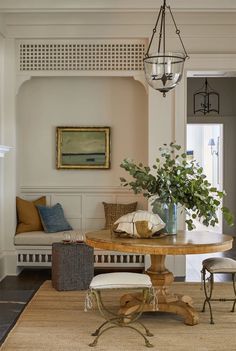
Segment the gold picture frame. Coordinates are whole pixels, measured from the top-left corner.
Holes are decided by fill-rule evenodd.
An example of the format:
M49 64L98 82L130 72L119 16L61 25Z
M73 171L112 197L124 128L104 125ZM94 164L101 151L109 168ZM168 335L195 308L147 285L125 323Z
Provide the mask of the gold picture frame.
M56 163L57 169L110 169L110 127L56 127L57 151L57 161Z

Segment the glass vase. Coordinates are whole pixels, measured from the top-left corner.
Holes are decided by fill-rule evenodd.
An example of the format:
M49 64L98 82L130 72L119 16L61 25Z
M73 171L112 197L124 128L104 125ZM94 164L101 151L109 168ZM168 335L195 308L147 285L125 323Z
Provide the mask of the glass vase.
M163 221L166 225L165 229L168 234L172 234L173 235L177 234L177 204L175 203L163 203L158 200L157 200L152 203L153 209L153 213L158 214Z

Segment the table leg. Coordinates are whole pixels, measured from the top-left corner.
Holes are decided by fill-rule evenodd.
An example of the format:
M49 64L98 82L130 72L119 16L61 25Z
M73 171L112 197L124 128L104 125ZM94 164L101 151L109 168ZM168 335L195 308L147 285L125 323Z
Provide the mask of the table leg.
M151 304L146 304L143 311L158 311L174 313L183 317L184 319L184 323L188 325L193 325L198 324L198 315L197 311L193 308L192 303L192 299L188 296L176 294L172 294L169 292L169 288L173 282L174 278L172 272L168 271L165 265L165 255L151 255L151 266L147 269L146 273L150 276L154 287L155 287L158 301L158 306ZM139 304L142 297L138 294L125 294L121 299L121 307L122 313L127 313L131 309L133 310Z

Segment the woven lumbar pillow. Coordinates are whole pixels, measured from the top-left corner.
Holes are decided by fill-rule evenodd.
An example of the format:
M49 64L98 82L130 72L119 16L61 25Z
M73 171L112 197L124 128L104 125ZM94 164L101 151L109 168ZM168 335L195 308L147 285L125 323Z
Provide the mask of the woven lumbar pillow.
M157 214L153 214L152 212L144 211L139 210L128 214L123 216L117 220L114 224L113 231L120 234L124 233L131 237L138 238L149 238L159 231L165 227L165 223L162 220Z
M110 229L116 220L120 218L122 216L131 212L137 211L136 210L137 206L137 202L130 203L126 204L114 203L109 203L103 202L105 215L105 229Z
M46 204L46 197L44 196L36 200L32 201L28 201L23 199L19 197L16 197L16 202L17 216L18 222L16 230L16 234L18 234L24 232L39 231L43 231L43 229L39 215L36 205L41 205L45 206Z

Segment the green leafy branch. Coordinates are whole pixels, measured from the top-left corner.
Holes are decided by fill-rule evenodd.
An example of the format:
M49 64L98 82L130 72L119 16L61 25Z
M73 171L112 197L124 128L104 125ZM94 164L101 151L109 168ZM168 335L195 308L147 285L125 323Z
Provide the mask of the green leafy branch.
M186 153L179 152L182 147L172 142L169 146L166 144L159 148L161 157L156 159L156 161L152 168L145 166L141 163L137 164L132 160L124 159L120 166L124 169L131 175L133 179L129 181L122 177L120 179L123 186L128 186L133 190L135 194L141 193L148 198L154 197L154 203L157 200L164 203L174 203L179 204L184 207L188 215L186 222L189 230L194 229L193 219L200 219L205 226L215 226L218 222L217 211L226 193L218 190L210 184L203 173L203 169L199 166L195 160L188 161ZM233 216L228 208L222 206L221 210L228 225L233 226Z

